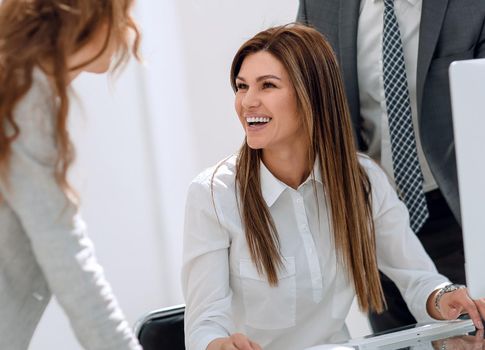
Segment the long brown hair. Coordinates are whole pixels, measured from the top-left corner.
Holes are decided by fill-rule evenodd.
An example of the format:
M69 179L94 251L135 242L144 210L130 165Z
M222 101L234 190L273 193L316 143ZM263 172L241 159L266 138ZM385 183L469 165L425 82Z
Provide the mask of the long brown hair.
M3 0L0 6L0 177L4 178L8 167L11 145L21 131L16 123L13 113L15 106L30 89L33 79L32 74L34 69L47 63L51 69L49 73L54 83L54 93L59 101L55 118L55 139L58 155L56 165L56 179L65 190L69 188L66 178L68 169L74 158L74 151L67 130L67 122L69 106L68 93L69 73L91 63L103 54L112 39L117 45L115 68L120 66L128 59L130 48L137 58L140 37L138 29L130 14L133 0ZM98 54L76 67L67 67L67 61L69 56L76 52L89 42L102 24L108 24L108 34L102 49ZM128 34L129 28L135 34L133 39Z
M351 127L351 121L343 84L336 58L329 44L319 32L312 28L298 24L291 24L262 31L243 44L234 57L230 75L233 89L237 92L236 79L244 59L250 55L262 51L268 52L281 62L287 71L295 90L302 123L309 139L309 163L312 169L318 159L325 189L325 194L337 257L342 264L356 291L360 309L382 311L384 306L383 295L377 266L375 236L372 216L370 183L365 171L359 163ZM239 152L236 165L236 181L239 191L242 219L252 259L260 273L265 273L271 286L278 283L277 273L282 263L277 234L273 220L261 193L260 166L262 151L251 149L245 141Z

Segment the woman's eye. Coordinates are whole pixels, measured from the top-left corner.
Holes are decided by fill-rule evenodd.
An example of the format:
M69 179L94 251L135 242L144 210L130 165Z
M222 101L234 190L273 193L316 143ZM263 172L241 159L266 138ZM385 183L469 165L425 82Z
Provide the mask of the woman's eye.
M243 90L247 89L247 84L241 83L237 83L236 86L237 90L240 91L238 90Z
M277 86L271 82L264 82L263 84L263 88L273 88Z

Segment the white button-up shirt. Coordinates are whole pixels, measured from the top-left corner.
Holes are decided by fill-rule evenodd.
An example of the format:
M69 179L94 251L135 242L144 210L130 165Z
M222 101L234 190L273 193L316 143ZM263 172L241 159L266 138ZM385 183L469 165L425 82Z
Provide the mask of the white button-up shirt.
M267 350L294 350L321 343L341 341L348 338L345 321L355 294L352 284L347 280L344 266L337 262L324 197L324 185L317 167L309 178L295 190L275 178L262 163L260 172L262 194L276 225L284 267L279 273L278 287L270 287L265 276L259 275L251 259L237 204L235 176L235 155L222 163L214 175L215 168L208 169L197 177L189 188L186 209L182 281L186 304L186 344L189 350L204 350L212 340L238 332L243 333ZM372 205L377 241L378 267L397 284L413 314L420 321L430 320L426 310L426 299L437 287L448 280L439 274L409 226L407 209L399 200L382 170L368 157L360 155L360 160L370 179L372 186Z
M361 0L357 41L357 64L360 105L360 113L365 121L364 134L369 145L368 154L382 165L391 178L394 178L388 118L384 91L383 74L383 58L382 54L383 46L383 24L384 4L383 0ZM423 185L425 192L438 188L422 150L419 132L416 87L420 20L421 16L422 0L395 0L394 6L397 19L400 28L407 78L417 150L424 181Z

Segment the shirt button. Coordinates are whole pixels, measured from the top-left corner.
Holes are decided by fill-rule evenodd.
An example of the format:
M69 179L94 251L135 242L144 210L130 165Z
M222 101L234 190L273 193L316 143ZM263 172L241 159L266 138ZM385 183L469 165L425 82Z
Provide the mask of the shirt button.
M300 198L299 198L296 200L297 204L301 204L302 203L302 199Z

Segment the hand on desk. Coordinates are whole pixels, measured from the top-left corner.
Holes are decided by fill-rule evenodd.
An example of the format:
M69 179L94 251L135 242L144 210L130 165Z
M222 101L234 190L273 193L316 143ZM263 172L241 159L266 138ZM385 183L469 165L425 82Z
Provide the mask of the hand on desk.
M470 336L466 335L462 336L458 336L442 340L434 341L432 343L434 349L439 350L481 350L485 349L485 339L483 339L483 330L478 330L475 336Z
M263 350L258 344L251 341L248 337L243 334L239 333L235 333L229 337L223 338L219 338L214 340L208 345L207 350Z
M461 288L450 292L442 294L438 304L439 310L435 307L435 300L440 290L438 290L431 294L428 299L427 308L429 314L434 318L440 320L450 320L457 319L462 314L466 313L469 315L477 329L484 329L482 319L485 319L485 298L473 300L469 296L467 288Z

